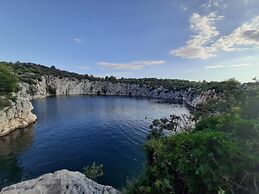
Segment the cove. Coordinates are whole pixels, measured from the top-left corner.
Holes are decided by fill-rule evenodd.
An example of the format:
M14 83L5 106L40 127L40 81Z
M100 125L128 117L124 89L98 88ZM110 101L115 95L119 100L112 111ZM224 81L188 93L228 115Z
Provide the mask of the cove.
M125 185L127 180L139 174L144 166L145 160L145 155L143 149L143 144L149 131L149 126L153 120L163 117L167 117L171 114L181 115L189 112L184 104L172 104L158 103L154 100L141 98L109 96L59 96L33 100L34 111L38 118L37 122L28 128L17 130L4 137L0 138L0 188L24 180L34 178L46 173L62 169L66 169L74 171L81 171L84 166L92 164L94 162L104 164L104 176L97 180L99 183L112 186L119 189Z

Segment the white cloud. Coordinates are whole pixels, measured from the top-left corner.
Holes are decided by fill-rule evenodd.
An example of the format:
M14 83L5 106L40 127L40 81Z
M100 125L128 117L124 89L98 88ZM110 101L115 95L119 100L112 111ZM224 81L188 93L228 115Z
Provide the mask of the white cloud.
M241 64L235 64L228 66L233 68L244 67L252 66L255 64L248 63L245 63Z
M217 38L215 38L221 34L217 30L215 26L215 22L223 19L223 16L219 16L214 12L213 12L206 16L202 16L196 13L192 15L190 22L191 29L194 31L195 35L191 36L191 39L187 41L186 46L170 51L171 55L178 56L184 58L188 58L192 59L196 58L201 59L206 59L215 56L220 52L225 51L225 52L246 50L244 49L259 48L259 16L255 17L249 22L247 22L235 29L231 34Z
M239 27L234 30L230 35L219 38L212 46L213 47L214 47L216 51L238 51L246 49L253 47L258 47L259 45L259 16L257 16L249 22L245 23Z
M222 65L211 65L209 66L205 66L206 69L211 69L224 68L226 66Z
M215 26L215 22L223 19L225 17L221 16L219 16L215 13L217 12L213 12L206 16L202 16L197 13L193 13L190 20L190 26L191 30L196 34L192 36L191 35L191 39L187 41L186 46L175 50L170 51L170 54L173 55L185 58L197 58L206 59L215 55L212 49L206 45L211 44L211 43L216 36L220 35Z
M81 43L83 40L80 38L74 38L74 41L78 43Z
M147 66L156 65L160 65L165 63L165 61L163 60L158 60L154 61L135 61L127 63L118 63L102 62L98 62L97 65L98 65L105 68L119 70L136 70L141 69Z
M205 66L205 69L215 69L229 67L234 68L238 68L249 67L254 65L256 64L248 63L242 63L240 64L225 65L211 65Z

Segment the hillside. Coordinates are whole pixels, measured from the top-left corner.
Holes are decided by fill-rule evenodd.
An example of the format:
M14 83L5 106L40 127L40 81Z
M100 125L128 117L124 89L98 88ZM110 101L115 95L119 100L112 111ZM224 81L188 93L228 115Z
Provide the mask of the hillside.
M84 74L79 74L57 69L53 66L49 67L42 65L30 63L25 63L15 62L17 63L0 62L1 65L5 65L9 66L13 69L15 73L19 75L21 81L30 84L34 84L36 80L40 81L42 76L46 75L61 78L66 78L82 80L85 79L92 81L108 81L114 83L136 84L142 86L147 86L154 89L156 88L163 87L164 89L180 91L178 90L186 90L191 88L198 92L210 90L214 90L217 92L222 92L231 88L235 87L235 83L229 81L215 82L205 82L207 81L198 82L185 80L171 79L144 78L138 78L140 79L132 78L123 78L117 79L113 76L102 78L98 77L94 77L93 75Z

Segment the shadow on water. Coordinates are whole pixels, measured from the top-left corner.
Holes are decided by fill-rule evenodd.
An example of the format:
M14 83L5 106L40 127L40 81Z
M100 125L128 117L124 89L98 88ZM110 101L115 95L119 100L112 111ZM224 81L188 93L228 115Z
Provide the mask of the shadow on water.
M13 183L16 183L24 179L23 174L22 168L20 166L18 160L18 156L31 147L33 140L33 125L25 129L21 129L14 131L6 136L0 138L0 188L9 185Z

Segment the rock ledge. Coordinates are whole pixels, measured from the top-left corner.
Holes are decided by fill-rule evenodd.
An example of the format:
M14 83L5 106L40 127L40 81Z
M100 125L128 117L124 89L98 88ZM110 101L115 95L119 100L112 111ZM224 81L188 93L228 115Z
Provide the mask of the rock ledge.
M49 173L41 176L35 179L29 180L3 188L0 194L119 194L119 191L110 186L105 186L97 183L89 179L83 174L79 172L73 172L66 170L61 170L53 173Z
M11 132L15 130L15 129L24 128L28 126L36 121L37 117L36 115L32 113L33 107L29 99L27 98L18 97L15 103L14 101L11 106L7 107L3 110L0 110L0 137L6 135Z

